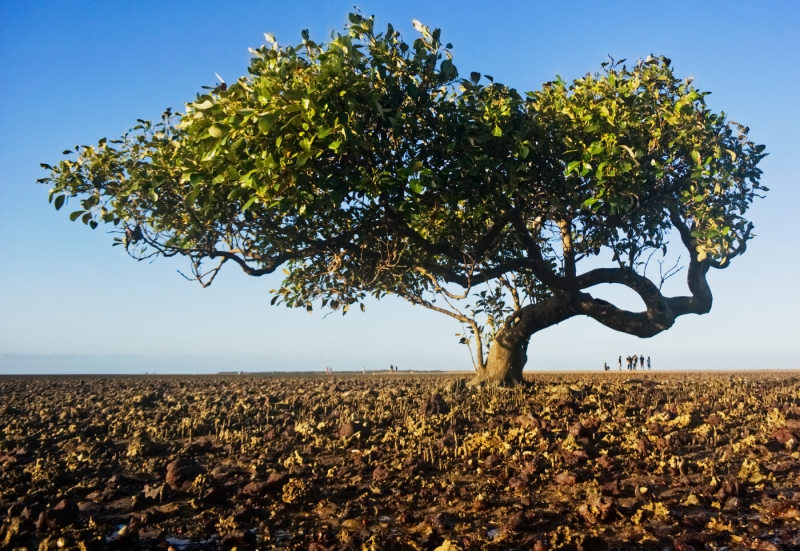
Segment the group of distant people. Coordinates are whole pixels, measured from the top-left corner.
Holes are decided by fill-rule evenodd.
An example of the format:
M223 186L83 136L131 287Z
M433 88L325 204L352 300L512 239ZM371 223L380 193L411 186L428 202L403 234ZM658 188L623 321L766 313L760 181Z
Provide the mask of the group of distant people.
M626 362L627 370L631 371L634 370L645 370L645 364L647 370L651 370L651 361L649 356L645 358L644 355L639 356L634 354L634 355L626 357ZM618 369L622 371L623 360L621 355L618 359ZM608 371L611 369L607 362L604 365L604 371Z

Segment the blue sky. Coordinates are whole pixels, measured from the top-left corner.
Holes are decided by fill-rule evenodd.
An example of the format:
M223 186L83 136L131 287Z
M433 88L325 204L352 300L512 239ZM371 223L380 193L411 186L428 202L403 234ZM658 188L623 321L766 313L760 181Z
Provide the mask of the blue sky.
M47 188L33 183L45 174L38 163L59 161L63 149L121 135L139 118L156 119L167 106L180 110L204 85L215 84L215 71L229 82L246 73L250 48L262 44L264 31L273 33L280 43L296 43L306 27L317 41L342 28L353 1L99 2L37 2L6 0L0 4L0 320L0 373L151 372L204 372L226 370L378 369L395 363L403 369L470 369L469 355L453 336L460 328L445 317L392 299L368 303L366 313L327 316L269 306L271 290L281 277L251 278L228 268L208 290L185 281L176 271L187 267L180 259L138 263L119 253L102 227L92 232L47 204ZM800 268L796 224L800 197L797 180L800 85L800 3L793 0L762 2L639 2L520 2L451 1L359 2L364 14L375 14L380 27L390 22L413 40L412 19L443 29L443 39L454 44L454 61L462 75L477 70L522 91L535 89L558 73L570 80L597 69L607 55L634 60L652 53L669 56L678 75L695 77L698 88L711 91L710 106L751 127L751 138L768 146L763 181L772 191L750 211L758 236L731 268L709 276L716 300L711 314L681 318L671 330L647 341L619 334L586 319L571 319L532 338L528 369L593 369L623 354L649 354L656 368L798 368L800 299L794 288ZM606 291L626 305L635 307L635 300Z

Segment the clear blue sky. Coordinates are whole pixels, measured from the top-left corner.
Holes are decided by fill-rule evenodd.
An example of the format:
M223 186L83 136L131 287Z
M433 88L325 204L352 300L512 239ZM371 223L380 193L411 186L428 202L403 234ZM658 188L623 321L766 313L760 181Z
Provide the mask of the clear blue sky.
M453 335L460 328L443 316L393 300L368 303L366 313L327 316L269 306L269 293L280 277L250 278L230 268L207 290L186 281L175 270L187 268L180 259L141 263L122 256L102 227L93 232L47 205L47 188L33 183L45 174L38 163L59 161L63 149L121 135L140 118L157 119L166 106L180 110L202 86L215 83L215 71L229 82L246 73L249 47L258 47L268 31L282 43L298 43L301 29L309 28L314 39L323 40L332 29L342 30L353 0L297 1L83 2L3 0L0 9L0 373L41 372L203 372L224 370L335 369L384 368L393 362L403 369L470 369L469 355ZM443 37L454 44L455 63L462 75L477 70L522 91L535 89L558 73L570 80L597 69L607 55L634 60L652 53L669 56L678 75L695 77L698 88L711 91L710 105L752 128L751 136L772 154L762 163L769 196L750 211L758 236L730 269L710 275L715 301L711 314L681 318L671 330L647 341L617 333L587 319L573 319L535 336L530 344L528 369L596 368L620 355L645 353L660 368L800 368L800 298L795 288L798 275L798 129L800 125L800 1L685 1L661 2L429 1L359 2L362 12L376 15L379 27L389 22L413 39L412 18L443 29Z

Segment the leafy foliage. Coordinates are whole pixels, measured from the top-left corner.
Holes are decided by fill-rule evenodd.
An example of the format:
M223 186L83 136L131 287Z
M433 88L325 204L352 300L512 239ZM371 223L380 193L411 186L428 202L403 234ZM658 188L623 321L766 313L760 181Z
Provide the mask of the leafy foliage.
M304 31L300 45L280 47L269 34L267 44L252 52L249 75L199 94L183 113L166 112L158 124L142 121L120 139L75 148L76 158L49 167L50 199L58 210L75 198L81 207L69 216L97 228L99 221L116 225L123 234L116 240L137 258L183 255L191 260L195 277L207 286L223 264L232 260L250 275L264 275L283 266L287 277L272 301L312 310L314 302L345 312L370 294L378 298L391 293L459 319L487 346L513 312L598 283L620 283L649 294L645 257L660 249L665 255L670 233L676 230L692 255L690 271L703 277L709 267L723 267L744 249L752 227L744 215L762 187L757 166L766 153L747 138L748 129L708 110L703 93L673 74L670 59L649 57L630 67L616 62L569 84L560 78L526 95L474 72L462 80L440 33L414 21L419 36L409 45L390 24L384 33L375 32L373 19L352 13L346 31L319 45ZM577 261L601 255L610 250L615 270L577 274ZM599 319L608 315L603 304L592 303ZM630 325L618 323L613 328L634 332ZM489 286L475 297L473 287Z

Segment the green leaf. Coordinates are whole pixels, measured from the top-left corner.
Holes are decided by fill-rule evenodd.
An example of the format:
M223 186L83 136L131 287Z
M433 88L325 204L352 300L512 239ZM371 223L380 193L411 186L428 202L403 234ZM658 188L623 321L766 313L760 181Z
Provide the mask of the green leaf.
M65 195L60 195L55 198L55 202L54 205L56 210L60 210L63 205L65 201L66 197Z
M257 197L255 195L249 199L243 206L241 210L241 212L243 212L247 211L254 202L255 201Z
M329 148L335 151L337 151L341 145L341 141L339 140L335 140L328 145Z
M263 134L267 134L273 127L275 122L275 118L271 116L262 116L258 122L259 129Z
M639 164L637 160L634 152L629 146L620 144L620 147L627 151L631 158L637 165Z
M241 187L235 187L227 196L227 200L233 200L237 199L244 193L245 189Z
M309 152L304 152L299 155L298 155L296 163L297 166L302 167L307 161L311 155L311 153Z
M185 199L184 204L185 209L189 209L193 206L202 190L200 187L196 187L189 193Z
M216 125L212 125L208 130L209 135L210 135L215 138L219 138L223 136L224 132L222 128Z
M502 135L502 131L500 127L499 126L495 126L492 132L492 135L496 137L501 137Z
M691 151L691 156L695 163L698 167L701 163L701 157L700 153L696 150Z
M72 212L69 216L70 221L74 222L76 220L82 215L83 215L85 211L81 210L80 211L76 211Z
M481 74L477 72L471 72L470 75L470 79L474 84L478 84L481 78Z
M572 172L576 170L579 165L581 165L582 161L578 160L579 161L573 161L568 164L566 169L564 173L568 177Z
M205 100L204 102L200 103L194 103L193 106L196 109L202 110L206 110L212 107L214 104L213 102L209 100Z
M441 74L446 78L451 79L455 79L457 76L457 71L455 66L450 59L446 59L441 63L440 70Z

